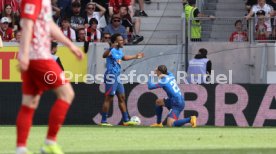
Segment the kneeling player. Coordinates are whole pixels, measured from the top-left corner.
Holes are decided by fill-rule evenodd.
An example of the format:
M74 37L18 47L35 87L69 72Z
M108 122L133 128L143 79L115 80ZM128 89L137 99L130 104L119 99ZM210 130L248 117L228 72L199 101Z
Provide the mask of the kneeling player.
M187 123L191 123L192 127L196 127L196 116L192 116L188 118L180 119L178 119L179 116L181 112L184 108L185 106L184 97L183 97L174 77L172 73L168 72L167 71L167 67L164 65L160 65L155 71L159 79L158 83L156 84L153 83L151 77L148 83L148 87L150 90L159 88L163 88L167 94L169 98L161 99L157 99L156 102L156 107L157 123L156 123L150 126L155 127L163 127L162 122L161 123L162 118L163 106L167 107L170 110L167 119L167 125L171 127L178 127L182 126Z

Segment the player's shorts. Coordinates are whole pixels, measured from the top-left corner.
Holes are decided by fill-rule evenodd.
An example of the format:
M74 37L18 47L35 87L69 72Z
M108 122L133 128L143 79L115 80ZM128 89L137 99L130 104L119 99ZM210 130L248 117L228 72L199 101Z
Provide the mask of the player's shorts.
M105 96L114 96L116 94L125 94L125 92L123 84L119 81L118 76L120 75L110 74L105 74L104 78L105 88Z
M64 74L62 70L58 64L54 60L50 59L48 60L30 60L29 67L27 71L21 73L22 81L22 90L23 94L30 95L40 95L45 91L50 89L54 89L58 87L67 83L69 82L65 79Z
M180 114L183 110L185 106L184 99L182 100L176 99L166 98L164 99L165 107L169 108L167 109L170 110L168 116L166 117L174 118L172 119L178 120Z

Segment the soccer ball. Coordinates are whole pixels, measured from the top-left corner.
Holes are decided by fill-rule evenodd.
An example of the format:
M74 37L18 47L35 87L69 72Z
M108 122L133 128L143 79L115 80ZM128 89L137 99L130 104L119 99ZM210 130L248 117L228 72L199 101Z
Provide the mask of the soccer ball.
M130 120L131 121L138 123L136 124L139 125L141 124L141 122L140 118L136 116L132 116Z

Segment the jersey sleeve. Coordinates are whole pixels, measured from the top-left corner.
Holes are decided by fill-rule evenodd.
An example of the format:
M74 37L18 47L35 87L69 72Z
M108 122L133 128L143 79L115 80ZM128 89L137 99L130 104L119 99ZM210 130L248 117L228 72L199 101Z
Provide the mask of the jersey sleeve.
M38 17L40 13L41 9L42 1L40 0L22 0L21 5L21 18L25 18L33 20L36 20Z
M170 77L174 77L173 73L169 71L168 70L167 75Z
M153 89L162 88L162 85L159 83L155 84L155 82L154 84L152 80L154 79L151 77L150 76L147 84L148 85L148 89L152 90Z
M114 59L116 58L114 56L115 52L114 54L115 50L113 47L110 51L110 55L109 56Z

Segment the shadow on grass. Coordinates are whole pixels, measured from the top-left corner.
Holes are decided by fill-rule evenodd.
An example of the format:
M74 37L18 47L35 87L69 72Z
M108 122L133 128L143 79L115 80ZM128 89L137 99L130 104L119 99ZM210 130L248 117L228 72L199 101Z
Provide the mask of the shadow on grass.
M88 152L68 152L65 154L275 154L276 152L276 148L271 148L265 149L265 148L263 149L215 149L197 150L142 150L124 151L115 151L97 152L92 152L94 151Z

